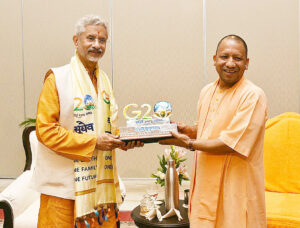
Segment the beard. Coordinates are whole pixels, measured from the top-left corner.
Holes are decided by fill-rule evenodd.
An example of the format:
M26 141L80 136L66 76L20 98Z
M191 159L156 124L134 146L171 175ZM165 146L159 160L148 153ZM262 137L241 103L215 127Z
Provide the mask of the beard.
M98 62L102 56L102 55L98 57L94 57L94 56L87 55L87 59L92 62ZM101 49L90 48L89 50L88 48L88 52L98 52L100 54L104 53L103 52L103 50Z
M92 62L98 62L99 61L101 57L99 57L87 56L87 59Z

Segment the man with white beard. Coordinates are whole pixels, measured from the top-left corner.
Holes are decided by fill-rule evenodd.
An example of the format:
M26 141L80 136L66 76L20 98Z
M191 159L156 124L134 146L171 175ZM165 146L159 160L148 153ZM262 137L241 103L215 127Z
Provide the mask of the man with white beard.
M36 132L40 143L38 148L37 163L33 176L33 184L36 190L41 192L41 199L38 223L38 227L74 227L74 223L79 227L116 227L117 218L116 205L122 201L120 191L115 158L115 148L126 150L134 147L134 143L130 142L125 145L116 134L117 107L108 77L99 67L98 62L105 52L108 36L106 24L97 16L89 15L80 19L76 25L76 33L73 37L73 41L76 48L76 54L71 59L70 63L64 66L52 69L47 72L38 104L36 127ZM143 146L138 141L137 146Z

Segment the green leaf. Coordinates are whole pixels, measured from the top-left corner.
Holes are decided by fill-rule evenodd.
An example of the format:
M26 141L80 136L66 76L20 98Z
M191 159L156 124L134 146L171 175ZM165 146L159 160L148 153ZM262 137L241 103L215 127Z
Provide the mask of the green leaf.
M161 172L166 173L167 170L166 165L165 163L162 167L162 169L163 171Z
M164 155L162 155L162 160L165 165L167 162Z
M36 124L36 119L34 118L26 118L24 121L19 124L19 127L24 127L24 128L28 126L35 126Z
M163 162L161 161L159 162L161 167L163 167Z
M162 173L166 173L167 169L166 168L162 168L162 172L161 170Z
M163 167L164 160L163 162L164 159L164 156L160 157L158 154L160 166Z
M162 155L162 163L160 163L161 166L163 171L161 172L165 173L166 171L166 165L167 163L164 155Z
M173 145L170 145L171 150L174 154L176 150L176 147Z
M157 179L157 183L161 185L162 186L166 185L165 184L165 181L159 178Z
M162 162L162 158L158 155L156 156L158 157L160 164Z

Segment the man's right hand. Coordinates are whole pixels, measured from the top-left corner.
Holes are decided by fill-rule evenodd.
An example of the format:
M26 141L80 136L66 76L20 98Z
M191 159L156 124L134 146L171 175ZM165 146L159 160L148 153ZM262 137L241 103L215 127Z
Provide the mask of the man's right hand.
M176 123L177 125L178 133L187 135L188 136L192 139L195 139L197 135L197 127L196 125L192 126L190 126L180 122L177 122L171 121L171 123Z
M187 135L175 132L171 132L174 138L161 140L160 139L159 144L164 145L173 145L182 147L187 148L189 143L190 139Z
M187 131L188 126L186 124L179 122L173 122L177 124L177 128L179 133L183 134L187 134L188 132L187 133L188 129ZM171 122L172 124L172 121Z
M120 137L110 134L108 134L104 133L106 134L101 134L97 139L96 149L98 149L104 151L109 151L123 146L124 148L125 144L125 143L118 139Z

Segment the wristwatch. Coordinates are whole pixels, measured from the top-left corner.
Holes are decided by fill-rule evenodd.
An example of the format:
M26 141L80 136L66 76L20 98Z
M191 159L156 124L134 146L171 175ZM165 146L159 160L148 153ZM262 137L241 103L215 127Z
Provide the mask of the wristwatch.
M190 138L188 145L188 147L187 148L191 151L195 151L194 146L193 148L193 144L195 140L191 139Z

